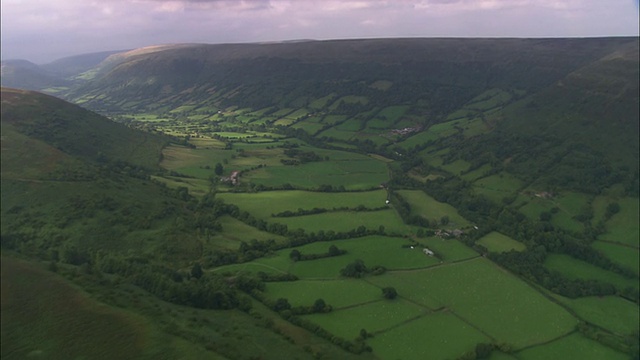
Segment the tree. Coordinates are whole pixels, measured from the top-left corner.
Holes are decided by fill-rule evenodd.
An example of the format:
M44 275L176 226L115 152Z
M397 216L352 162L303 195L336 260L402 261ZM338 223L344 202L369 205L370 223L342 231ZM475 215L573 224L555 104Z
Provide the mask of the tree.
M442 226L443 224L443 226L448 224L449 222L449 217L445 215L446 216L441 217L440 222Z
M313 311L317 313L320 313L325 311L326 305L325 301L322 299L317 299L314 303L313 307Z
M329 256L337 256L341 254L341 251L335 245L331 245L329 248L328 252Z
M284 311L282 310L287 310L291 309L291 306L286 298L280 298L278 299L277 299L273 307L273 310L277 312Z
M197 279L200 279L203 275L204 273L199 263L195 263L192 268L190 274L191 272L191 276Z
M397 296L398 295L396 289L392 287L386 287L382 289L383 296L387 299L395 299Z
M221 163L217 163L215 166L214 170L215 174L219 176L223 174L224 169L222 164Z
M295 249L291 251L289 255L290 259L294 261L299 261L301 257L301 254L299 250Z

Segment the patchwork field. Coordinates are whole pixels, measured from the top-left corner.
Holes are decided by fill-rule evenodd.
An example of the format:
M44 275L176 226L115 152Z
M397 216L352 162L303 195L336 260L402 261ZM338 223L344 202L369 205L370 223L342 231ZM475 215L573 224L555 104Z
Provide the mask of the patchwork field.
M526 249L525 245L507 236L500 233L494 231L486 235L480 239L476 243L485 246L489 251L498 253L503 252L507 252L513 250L518 251L522 251Z
M628 287L632 287L637 289L639 285L637 279L629 279L622 276L600 268L583 261L571 257L567 255L556 254L552 254L547 256L544 266L550 270L557 271L570 278L592 280L597 280L612 284L620 290Z
M438 221L445 216L449 218L449 223L444 227L451 228L463 228L471 225L468 221L458 214L458 211L452 206L448 204L439 202L422 191L416 190L401 190L397 192L411 205L412 214L419 215L425 218Z

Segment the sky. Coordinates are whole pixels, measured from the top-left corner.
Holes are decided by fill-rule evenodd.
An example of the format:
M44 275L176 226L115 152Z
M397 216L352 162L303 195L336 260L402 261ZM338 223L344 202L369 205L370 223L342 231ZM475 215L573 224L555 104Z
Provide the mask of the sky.
M72 55L112 50L121 50L159 44L180 43L236 43L281 41L303 39L327 40L332 39L394 37L568 37L639 36L638 0L341 0L71 0L1 0L1 33L0 54L3 59L25 59L41 64Z

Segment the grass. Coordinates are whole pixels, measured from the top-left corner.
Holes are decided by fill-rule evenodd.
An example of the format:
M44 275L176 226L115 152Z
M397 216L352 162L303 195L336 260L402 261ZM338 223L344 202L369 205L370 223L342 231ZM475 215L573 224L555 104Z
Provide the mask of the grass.
M287 191L273 191L254 193L222 193L217 195L227 202L237 205L242 210L247 211L259 219L272 219L278 221L285 218L272 218L271 215L286 211L297 211L299 208L307 210L315 208L324 208L329 209L343 207L355 208L360 205L370 208L375 208L384 206L386 198L386 191L382 190L378 190L362 192L342 193L331 193L313 192L297 190L291 190ZM264 206L264 204L269 204L269 206Z
M597 342L586 338L577 333L557 340L550 343L534 347L517 353L517 357L522 360L547 359L555 358L560 359L571 359L600 360L604 359L611 360L625 360L629 358L627 354L620 353Z
M309 253L326 253L330 245L336 245L339 249L347 251L346 255L309 261L303 261L292 263L289 268L290 272L301 278L339 278L340 270L350 263L358 259L362 260L366 266L371 267L377 265L381 265L390 270L425 268L440 263L439 259L424 255L420 249L401 248L403 244L407 244L406 240L379 236L369 236L361 238L328 242L321 242L296 248L304 254ZM290 250L279 252L279 256L288 258Z
M364 329L369 333L377 333L399 325L411 319L423 315L425 310L416 305L401 299L390 301L382 298L380 289L378 291L380 300L349 308L334 310L332 312L324 314L315 314L304 316L308 320L319 325L333 334L349 340L353 340L360 335L360 330Z
M436 304L447 307L452 312L479 328L500 342L511 344L515 348L520 348L556 338L572 331L577 322L569 313L512 275L505 272L494 264L482 257L469 261L435 267L425 270L406 272L397 272L370 279L380 286L394 286L399 294L431 308Z
M438 237L432 237L424 239L417 239L420 243L425 245L437 254L439 258L445 262L453 262L467 259L475 257L480 255L476 251L468 247L455 239L442 239Z
M248 242L254 239L261 241L272 239L279 243L285 241L285 237L261 231L229 216L225 215L217 219L219 224L222 226L222 232L213 234L210 239L205 243L211 245L215 248L225 248L233 250L237 250L242 241Z
M449 217L449 222L446 227L449 228L462 228L471 225L468 221L458 214L457 210L452 206L448 204L439 202L424 192L419 190L401 190L397 192L408 202L411 207L412 214L423 216L425 218L440 221L441 218L445 216Z
M507 173L503 172L502 173L479 179L474 182L474 189L476 193L483 195L489 199L501 205L503 198L512 195L518 191L523 185L522 181Z
M391 209L371 212L358 212L352 211L330 212L314 215L273 219L274 222L285 224L292 230L298 228L305 229L306 233L313 232L317 232L321 230L345 231L350 231L362 226L368 229L377 230L381 225L385 227L386 231L390 233L406 233L412 231L413 227L405 224L395 210Z
M640 275L640 250L636 248L631 248L626 246L622 246L617 244L600 241L592 242L592 247L606 255L610 260L631 270L637 275Z
M150 329L147 323L138 316L100 304L56 275L22 261L2 256L2 316L1 320L2 338L1 354L3 359L45 358L50 359L88 358L95 359L136 359L144 357L150 358L147 353L154 344L149 342Z
M640 314L637 304L616 296L594 297L587 297L575 299L571 299L565 298L555 295L564 304L573 310L583 319L588 322L602 327L614 333L621 335L626 335L639 332Z
M640 245L640 231L638 225L638 220L640 217L640 203L638 198L627 197L618 200L620 207L620 212L612 216L610 220L606 224L608 231L599 237L603 240L608 240L632 246L638 248Z
M425 316L377 335L366 341L373 349L374 354L383 359L419 360L424 359L456 359L468 351L474 349L477 343L490 342L489 338L453 315L445 312L440 312Z
M559 272L572 279L596 280L613 284L616 288L621 289L628 287L633 287L637 289L639 285L637 279L628 279L619 275L566 255L558 254L550 254L545 261L544 266L550 270Z
M494 231L480 238L477 243L484 246L490 251L499 253L504 252L508 252L512 250L518 251L522 251L526 249L525 245L507 236Z
M341 279L339 280L325 280L321 281L305 280L301 280L290 282L272 282L267 284L265 295L274 300L281 298L286 298L292 306L312 306L316 300L321 298L328 304L336 308L346 307L376 300L379 300L382 296L381 290L377 287L355 279Z

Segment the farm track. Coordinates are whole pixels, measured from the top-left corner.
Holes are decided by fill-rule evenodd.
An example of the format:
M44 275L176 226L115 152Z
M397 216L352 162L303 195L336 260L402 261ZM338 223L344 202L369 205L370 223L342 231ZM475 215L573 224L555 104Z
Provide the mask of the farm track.
M638 250L640 247L635 246L618 242L617 241L607 240L596 240L605 243L629 248Z
M449 266L450 266L467 262L477 259L482 257L482 255L478 255L473 257L454 261L450 262L443 262L429 266L418 268L403 269L391 270L392 269L386 270L391 273L412 272L420 271L425 270L429 270L440 267Z

